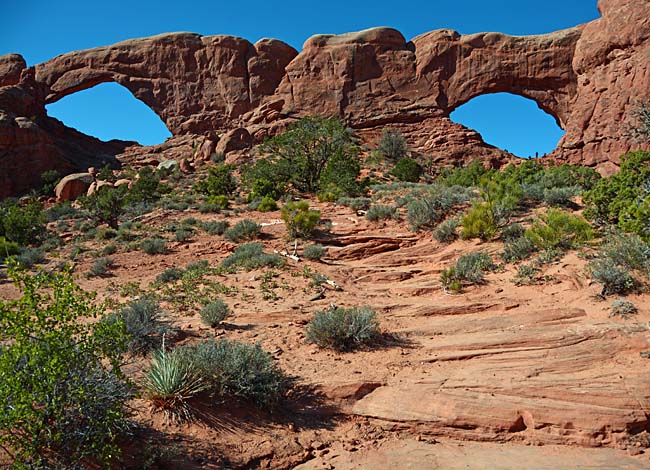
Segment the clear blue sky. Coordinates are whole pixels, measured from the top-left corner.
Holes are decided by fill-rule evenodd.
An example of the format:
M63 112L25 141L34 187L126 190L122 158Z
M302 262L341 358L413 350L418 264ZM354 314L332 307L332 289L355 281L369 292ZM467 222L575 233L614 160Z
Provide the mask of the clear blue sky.
M1 7L0 54L15 52L22 54L31 65L69 51L111 44L126 39L174 31L190 31L206 35L231 34L246 38L253 42L266 36L281 39L299 50L309 36L319 33L342 33L377 26L389 26L399 29L408 40L421 33L440 28L451 28L463 33L497 31L517 35L544 33L573 26L597 18L596 0L501 0L485 1L466 0L462 2L413 0L406 2L332 0L312 2L290 0L278 2L253 0L244 2L209 0L174 2L163 0L102 1L76 0L7 0ZM118 85L105 84L67 97L48 107L49 114L82 131L104 139L119 138L149 143L161 142L169 134L155 114ZM553 119L539 110L533 102L508 95L478 97L457 110L451 118L480 131L486 141L523 156L551 151L562 134Z

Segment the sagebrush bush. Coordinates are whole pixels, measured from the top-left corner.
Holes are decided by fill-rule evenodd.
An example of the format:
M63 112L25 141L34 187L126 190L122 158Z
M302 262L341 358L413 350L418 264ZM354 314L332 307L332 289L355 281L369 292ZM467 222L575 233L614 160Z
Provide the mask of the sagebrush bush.
M614 300L611 306L611 311L610 316L620 316L626 318L627 316L636 314L638 311L635 305L631 302L625 299L620 298L615 300Z
M183 355L191 358L196 369L207 385L210 392L214 398L220 399L231 397L253 401L256 405L267 406L278 402L286 388L288 379L269 354L263 350L259 344L253 345L225 339L216 340L210 339L194 345L184 346L181 350Z
M377 149L385 158L393 161L397 161L405 157L407 150L407 145L405 140L401 133L398 131L387 129L383 130Z
M458 238L457 228L459 224L458 220L454 218L450 218L437 225L433 232L433 238L442 243L450 243Z
M614 232L607 236L606 241L600 249L600 256L609 258L618 265L628 269L638 271L646 275L650 275L650 243L645 243L638 235Z
M550 209L547 213L541 216L539 221L534 222L530 228L525 232L525 236L540 250L545 250L554 248L567 249L581 245L594 238L594 232L591 226L583 217L573 215L567 212L555 209Z
M140 247L145 253L150 255L159 254L163 254L167 252L167 247L165 239L159 237L155 237L141 241Z
M544 189L542 198L545 203L551 206L566 206L572 203L571 199L582 192L582 188L575 186L570 186L566 187L557 187Z
M478 251L465 254L460 256L456 264L456 274L459 279L467 281L473 284L478 284L483 283L485 271L493 271L496 267L490 255L485 252Z
M370 221L375 221L389 219L397 219L397 209L395 206L379 204L375 204L369 208L366 214L366 219Z
M221 263L224 268L231 268L235 269L239 267L249 270L256 269L262 267L282 267L285 263L285 259L278 255L265 253L262 244L257 242L252 242L239 247Z
M258 237L261 231L261 225L250 219L243 219L230 228L226 229L223 234L226 239L233 242L238 242L252 240Z
M299 201L295 202L289 202L282 207L281 214L290 238L309 238L312 234L320 220L320 211L310 210L309 205L307 201Z
M353 198L349 197L342 197L337 200L337 204L346 206L350 208L355 211L362 210L366 210L370 207L371 203L371 199L366 197L357 197Z
M628 271L628 270L617 265L614 261L609 258L599 258L590 262L589 266L592 278L603 285L601 295L606 296L614 294L624 294L633 290L637 287L638 282Z
M168 351L162 348L155 351L150 365L145 371L142 384L145 389L147 398L151 401L154 409L164 412L168 418L180 421L191 418L191 410L187 400L208 389L209 385L203 378L191 357L187 355L179 348Z
M128 337L127 345L129 350L134 354L141 355L145 355L151 350L160 346L162 342L163 336L171 331L169 323L164 317L164 313L158 301L152 298L146 297L144 298L132 301L115 313L110 315L106 318L106 322L111 323L119 322L123 324Z
M156 283L167 283L175 281L181 278L184 272L184 270L178 267L171 267L166 269L162 272L156 277Z
M120 369L121 358L126 346L122 324L106 325L91 320L101 314L103 307L93 302L93 295L82 290L75 284L69 272L58 274L41 273L31 276L11 265L8 273L22 291L22 299L0 301L0 417L0 446L12 456L13 468L83 468L91 459L108 468L119 454L117 442L129 427L126 404L132 397L132 390Z
M308 259L318 261L326 254L327 250L325 247L319 244L313 244L305 247L303 251L303 256Z
M213 235L223 235L230 225L228 221L210 221L208 222L204 222L201 226L208 234Z
M226 303L220 299L216 299L203 307L200 312L200 317L203 323L211 327L215 327L230 315L230 309Z
M390 174L400 181L411 182L418 182L424 173L424 169L419 163L412 159L406 157L400 159L395 165L391 171Z
M21 248L19 254L15 256L15 260L22 266L26 268L32 268L35 264L40 264L46 261L46 256L41 248L31 248Z
M524 236L525 232L525 228L521 224L517 223L512 224L508 225L501 230L501 239L505 242L518 239Z
M101 257L96 259L89 270L87 274L88 277L106 277L111 275L110 271L114 266L115 263L113 259L109 257Z
M186 227L180 227L174 231L174 237L177 242L183 243L191 240L192 237L194 233L193 229Z
M508 238L504 244L504 249L500 256L503 261L507 263L520 261L529 258L532 253L536 251L536 247L530 239L524 236L520 236L516 238Z
M379 323L373 310L368 307L360 307L346 308L334 306L327 310L316 312L313 319L307 326L307 340L323 348L328 348L340 351L349 351L367 345L379 337Z

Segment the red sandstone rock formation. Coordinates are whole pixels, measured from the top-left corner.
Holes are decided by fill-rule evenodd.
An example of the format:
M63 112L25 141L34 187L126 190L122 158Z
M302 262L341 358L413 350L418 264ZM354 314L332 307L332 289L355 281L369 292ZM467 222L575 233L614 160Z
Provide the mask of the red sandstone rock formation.
M545 35L515 37L497 33L462 35L449 29L422 34L408 43L396 29L378 28L336 36L320 35L308 39L300 53L278 40L264 39L254 44L236 37L176 33L122 42L114 45L66 54L29 69L18 54L0 57L0 196L25 189L42 170L58 167L69 170L81 167L95 154L114 155L126 148L127 143L107 145L83 135L46 116L44 105L103 82L113 81L122 84L160 116L175 137L194 136L199 139L245 127L257 141L280 130L297 117L310 114L338 114L370 141L386 126L401 128L413 149L429 155L438 163L458 163L473 157L501 161L505 153L484 143L478 133L448 120L451 111L482 93L508 92L531 98L568 132L552 155L559 160L582 163L611 170L622 153L633 146L626 134L625 120L637 100L650 96L650 3L646 0L599 0L598 7L603 17L585 25ZM31 168L29 179L15 170Z

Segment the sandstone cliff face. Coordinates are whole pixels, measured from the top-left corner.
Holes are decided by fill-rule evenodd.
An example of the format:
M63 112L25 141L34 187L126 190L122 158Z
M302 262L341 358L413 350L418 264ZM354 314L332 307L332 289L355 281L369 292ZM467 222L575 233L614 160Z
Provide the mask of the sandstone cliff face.
M432 31L407 42L400 32L386 27L336 36L318 35L307 40L300 53L280 41L266 38L254 44L237 37L176 33L122 42L111 46L69 53L29 69L20 55L0 56L0 183L0 195L7 195L7 180L13 192L23 190L34 181L21 181L13 171L33 164L36 171L54 167L79 168L98 151L107 158L120 152L128 143L106 145L63 126L47 116L43 107L72 93L109 81L120 83L157 113L175 137L194 135L216 139L216 134L243 127L258 141L280 130L297 117L312 114L338 114L370 141L386 126L398 127L414 149L431 156L438 163L458 163L470 158L504 159L505 153L484 143L478 133L448 120L451 111L482 93L509 92L532 99L568 132L552 155L560 161L579 162L611 171L624 151L633 145L626 136L625 120L636 100L650 97L650 3L646 0L599 0L601 18L585 25L545 35L515 37L497 33L463 35L451 30Z

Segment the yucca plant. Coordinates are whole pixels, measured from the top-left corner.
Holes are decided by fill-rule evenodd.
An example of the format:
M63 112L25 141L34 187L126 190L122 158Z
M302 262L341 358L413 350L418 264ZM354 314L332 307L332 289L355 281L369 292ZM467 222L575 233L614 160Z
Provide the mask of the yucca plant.
M168 419L178 421L189 420L191 416L191 410L188 403L189 399L207 389L208 385L197 371L192 360L187 355L181 354L176 350L166 351L164 347L154 352L151 364L144 377L143 382L147 397L151 400L155 410L163 412Z

